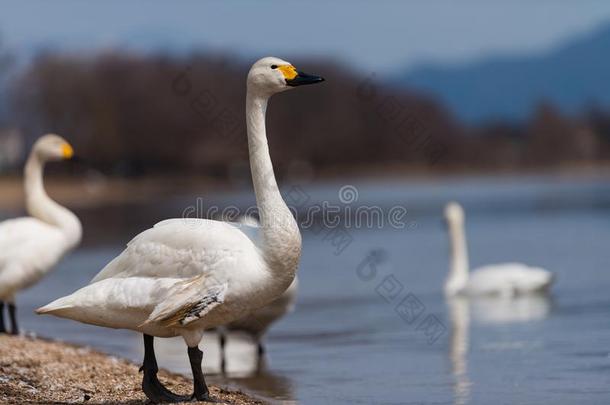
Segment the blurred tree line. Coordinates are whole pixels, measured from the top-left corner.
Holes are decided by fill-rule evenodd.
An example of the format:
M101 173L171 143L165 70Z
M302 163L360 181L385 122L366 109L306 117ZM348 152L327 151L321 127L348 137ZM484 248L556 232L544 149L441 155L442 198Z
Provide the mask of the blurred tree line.
M12 86L10 99L14 119L30 141L44 132L56 132L71 140L82 156L107 172L128 175L189 172L222 178L248 170L244 113L246 65L224 55L195 54L182 58L161 55L143 56L120 53L106 53L89 56L40 54ZM273 97L268 113L269 140L275 166L280 175L309 168L317 172L342 172L377 167L424 170L506 170L604 162L610 158L610 113L594 106L581 117L565 117L551 105L541 105L524 124L494 123L473 127L463 125L432 98L410 91L379 84L374 75L361 77L330 61L295 61L299 68L326 77L326 83Z
M5 93L7 84L6 83L7 77L14 62L14 56L4 45L3 37L0 34L0 92ZM7 117L6 118L7 112L6 114L7 106L4 104L7 102L6 98L0 98L0 130L1 130Z

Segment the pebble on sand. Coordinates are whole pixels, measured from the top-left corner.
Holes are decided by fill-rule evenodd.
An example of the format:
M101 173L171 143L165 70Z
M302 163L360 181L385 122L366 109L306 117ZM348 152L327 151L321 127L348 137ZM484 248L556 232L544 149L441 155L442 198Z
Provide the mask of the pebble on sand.
M0 403L27 403L48 404L57 403L118 404L137 404L146 402L146 398L141 389L141 376L138 372L138 366L125 360L116 358L90 349L57 342L31 338L0 335ZM222 403L239 405L246 404L263 404L239 392L226 390L215 386L210 386L211 396ZM183 376L161 370L159 376L163 383L174 392L184 394L192 392L192 382Z

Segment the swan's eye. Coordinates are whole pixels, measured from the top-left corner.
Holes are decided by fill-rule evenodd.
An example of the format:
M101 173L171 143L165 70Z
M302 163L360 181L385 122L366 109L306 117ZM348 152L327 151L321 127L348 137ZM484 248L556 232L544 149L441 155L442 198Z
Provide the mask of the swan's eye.
M275 65L271 65L271 69L277 69L278 67L278 66L274 64Z

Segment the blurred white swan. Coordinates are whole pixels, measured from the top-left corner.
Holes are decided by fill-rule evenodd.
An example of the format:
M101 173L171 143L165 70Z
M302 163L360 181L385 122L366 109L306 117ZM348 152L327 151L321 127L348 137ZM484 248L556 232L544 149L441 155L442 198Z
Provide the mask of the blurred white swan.
M246 119L252 177L261 223L260 227L201 219L170 219L159 223L135 237L121 254L107 265L88 285L72 294L52 302L37 311L101 326L130 329L143 333L145 346L143 390L152 402L178 402L189 398L176 395L163 387L156 376L158 368L154 354L153 336L161 337L182 336L186 343L194 380L194 399L203 400L210 398L201 368L202 352L197 348L205 330L220 326L239 318L279 297L291 284L295 276L301 253L301 236L296 222L281 196L275 178L266 137L265 118L268 100L272 95L300 85L322 82L322 78L299 72L287 62L277 58L268 57L255 62L247 76Z
M43 172L45 162L72 158L73 149L64 139L56 135L49 134L40 138L33 146L25 167L24 179L26 210L30 216L7 220L0 223L0 332L5 332L3 313L4 302L8 302L11 321L11 333L18 334L14 297L15 293L36 283L55 266L62 257L80 242L82 230L80 221L74 214L54 201L46 194L43 183Z
M449 202L445 208L445 217L448 227L450 243L450 270L444 286L445 294L450 296L458 294L473 295L496 295L511 296L546 291L552 283L554 278L552 273L541 268L528 266L520 263L508 263L489 265L476 269L469 273L468 253L464 227L465 216L462 208L457 202Z
M262 339L265 334L272 324L294 309L298 288L298 278L296 275L294 280L282 295L267 305L254 311L243 317L230 323L219 329L222 361L222 367L224 372L226 360L225 352L226 336L226 332L243 332L251 338L257 346L258 360L259 364L265 351L264 345ZM250 216L244 216L239 218L238 222L255 227L259 226L258 220Z
M283 294L269 304L241 318L226 325L225 328L229 331L242 331L247 333L256 341L260 355L265 351L261 340L264 335L272 324L294 309L298 288L298 278L296 277Z

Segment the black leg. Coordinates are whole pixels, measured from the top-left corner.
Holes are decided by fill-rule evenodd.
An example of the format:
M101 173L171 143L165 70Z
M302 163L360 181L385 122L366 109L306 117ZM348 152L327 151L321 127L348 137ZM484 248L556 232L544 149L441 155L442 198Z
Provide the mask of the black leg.
M144 334L144 340L145 352L143 364L139 371L143 371L142 389L150 401L154 403L167 402L183 402L191 400L189 396L182 396L175 394L163 386L157 377L158 367L154 350L153 336Z
M16 307L14 303L9 303L8 308L11 326L11 334L14 335L18 335L19 333L19 329L17 324L16 315Z
M259 340L257 344L257 371L260 372L263 370L263 361L265 353L265 348L262 342Z
M4 320L4 302L2 301L0 301L0 333L6 333L7 331L5 327Z
M203 354L201 350L197 347L188 347L188 354L192 371L194 387L194 391L193 398L201 401L216 402L209 397L209 391L205 381L201 366Z
M219 333L220 354L221 358L221 363L220 365L222 374L226 374L226 354L225 350L226 344L226 336L223 330L222 329Z

